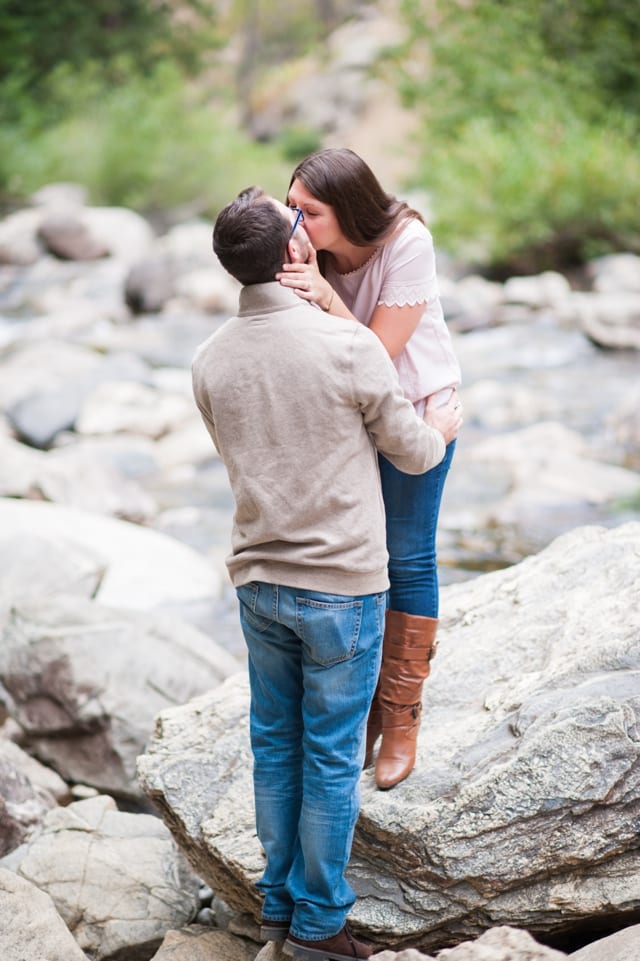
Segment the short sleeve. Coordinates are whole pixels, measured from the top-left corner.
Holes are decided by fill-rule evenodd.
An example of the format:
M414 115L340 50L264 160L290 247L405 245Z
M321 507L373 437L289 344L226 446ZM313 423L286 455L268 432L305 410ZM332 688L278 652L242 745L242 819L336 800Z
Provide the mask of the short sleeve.
M385 262L382 283L377 303L386 306L413 306L436 299L439 295L436 272L434 245L430 232L420 221L414 219L408 221L397 237L387 244L385 250Z

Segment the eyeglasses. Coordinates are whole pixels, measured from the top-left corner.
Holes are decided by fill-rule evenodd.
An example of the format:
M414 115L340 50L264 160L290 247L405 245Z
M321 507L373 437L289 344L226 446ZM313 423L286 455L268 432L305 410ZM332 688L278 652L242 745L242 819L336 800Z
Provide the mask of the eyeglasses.
M304 221L304 216L303 211L299 208L293 206L289 208L291 211L295 211L296 213L295 219L290 233L290 238L292 237L297 228L300 223Z

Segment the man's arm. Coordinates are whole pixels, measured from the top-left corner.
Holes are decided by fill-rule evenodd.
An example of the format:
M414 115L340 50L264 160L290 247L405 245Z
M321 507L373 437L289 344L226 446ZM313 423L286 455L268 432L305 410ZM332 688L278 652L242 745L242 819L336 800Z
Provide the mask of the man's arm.
M192 366L192 386L194 399L200 413L205 426L212 440L217 452L220 453L216 428L208 403L207 393L204 385L205 381L201 365L197 363L197 355Z
M456 395L445 405L435 410L430 407L425 414L429 419L429 424L416 414L413 404L404 396L394 365L376 335L363 326L355 328L352 344L354 398L360 406L365 424L378 450L402 472L419 475L437 465L444 456L446 444L455 438L462 423L461 411Z

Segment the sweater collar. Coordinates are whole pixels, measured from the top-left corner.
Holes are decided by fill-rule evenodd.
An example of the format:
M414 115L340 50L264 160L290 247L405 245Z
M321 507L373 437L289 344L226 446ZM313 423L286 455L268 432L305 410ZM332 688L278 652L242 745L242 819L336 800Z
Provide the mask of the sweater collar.
M244 286L240 289L239 304L239 316L298 307L306 303L289 288L282 286L278 281L266 283Z

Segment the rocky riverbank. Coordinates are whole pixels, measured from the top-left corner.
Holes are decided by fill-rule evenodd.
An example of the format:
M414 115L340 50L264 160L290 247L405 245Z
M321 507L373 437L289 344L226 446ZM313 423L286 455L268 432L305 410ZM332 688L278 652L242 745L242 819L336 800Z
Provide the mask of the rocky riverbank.
M190 221L157 237L148 221L131 211L88 207L80 187L57 185L43 190L31 206L0 221L0 854L0 951L3 961L183 961L276 961L278 948L258 945L252 882L261 863L252 827L243 646L224 569L232 505L226 478L191 400L189 365L196 346L235 308L237 289L212 258L210 224ZM441 267L443 302L464 371L465 424L443 506L440 552L444 583L442 643L428 687L418 766L406 784L383 796L363 777L363 810L352 868L360 897L354 922L382 950L383 961L412 961L436 954L441 961L536 961L569 955L579 961L621 961L638 932L638 761L640 438L640 259L623 253L591 263L577 283L554 273L497 284Z

